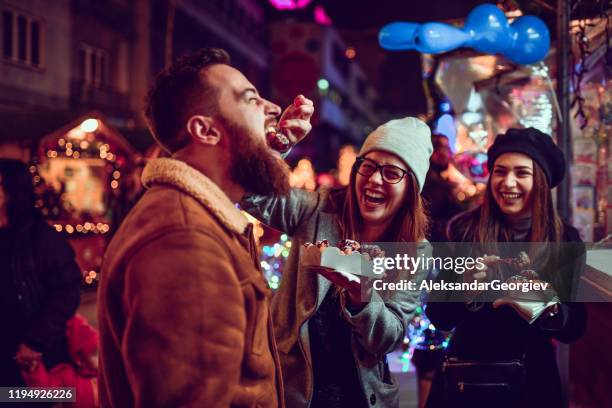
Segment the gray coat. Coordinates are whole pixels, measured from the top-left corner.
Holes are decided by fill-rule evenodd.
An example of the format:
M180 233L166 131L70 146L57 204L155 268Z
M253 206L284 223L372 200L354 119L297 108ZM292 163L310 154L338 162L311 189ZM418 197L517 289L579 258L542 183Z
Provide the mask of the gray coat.
M299 189L292 189L287 197L261 196L250 196L241 204L242 208L266 224L292 237L292 246L282 278L280 287L272 301L272 311L275 333L285 381L285 400L288 407L296 408L309 407L314 386L309 342L308 322L318 309L331 285L329 281L315 273L302 270L299 261L303 243L326 239L333 244L341 239L338 218L346 189L311 192ZM372 406L388 408L400 406L397 381L390 375L385 355L393 350L402 342L408 323L412 318L419 303L417 292L399 291L383 294L374 291L371 301L358 313L352 315L342 302L343 315L352 327L351 346L365 399ZM417 255L431 256L431 247L426 241L417 245ZM426 271L421 270L409 279L418 283L426 276Z

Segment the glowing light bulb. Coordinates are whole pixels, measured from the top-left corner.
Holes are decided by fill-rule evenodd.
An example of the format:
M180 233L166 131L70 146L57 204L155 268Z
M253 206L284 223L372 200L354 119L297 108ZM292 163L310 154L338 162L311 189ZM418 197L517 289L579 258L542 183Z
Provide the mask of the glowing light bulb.
M93 132L97 130L99 125L99 121L96 119L90 118L83 121L80 126L81 130L85 132Z

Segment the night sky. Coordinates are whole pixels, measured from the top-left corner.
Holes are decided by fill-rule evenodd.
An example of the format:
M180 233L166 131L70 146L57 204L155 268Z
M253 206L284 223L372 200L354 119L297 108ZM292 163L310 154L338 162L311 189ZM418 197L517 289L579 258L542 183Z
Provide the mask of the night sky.
M379 107L389 112L392 116L425 113L427 108L422 82L420 56L416 51L390 52L381 49L378 44L378 30L385 24L395 21L409 21L422 22L464 18L473 7L486 1L479 0L350 0L314 0L305 10L290 12L280 12L268 7L272 19L292 18L298 21L312 21L312 13L315 6L322 5L332 20L334 27L340 31L348 46L354 47L357 52L357 60L365 70L372 85L379 94Z

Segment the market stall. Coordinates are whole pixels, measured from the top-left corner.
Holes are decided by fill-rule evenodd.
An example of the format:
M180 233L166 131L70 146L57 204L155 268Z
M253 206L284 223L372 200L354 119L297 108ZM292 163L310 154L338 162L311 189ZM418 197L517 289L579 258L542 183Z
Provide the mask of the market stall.
M110 236L119 223L117 217L126 202L126 198L135 186L130 176L136 164L140 159L127 142L107 121L104 116L97 112L91 112L60 129L46 136L40 141L36 160L31 169L41 198L37 204L50 224L58 231L66 234L75 251L78 262L84 274L84 282L88 285L94 284L97 280L106 246Z

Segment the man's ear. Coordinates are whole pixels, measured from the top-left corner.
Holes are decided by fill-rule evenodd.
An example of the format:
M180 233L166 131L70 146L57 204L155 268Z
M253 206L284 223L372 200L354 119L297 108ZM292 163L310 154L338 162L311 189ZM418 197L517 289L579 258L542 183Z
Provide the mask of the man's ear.
M221 139L221 132L215 124L213 119L209 116L195 115L189 118L186 125L187 131L192 138L198 143L210 146L214 146L218 144Z

